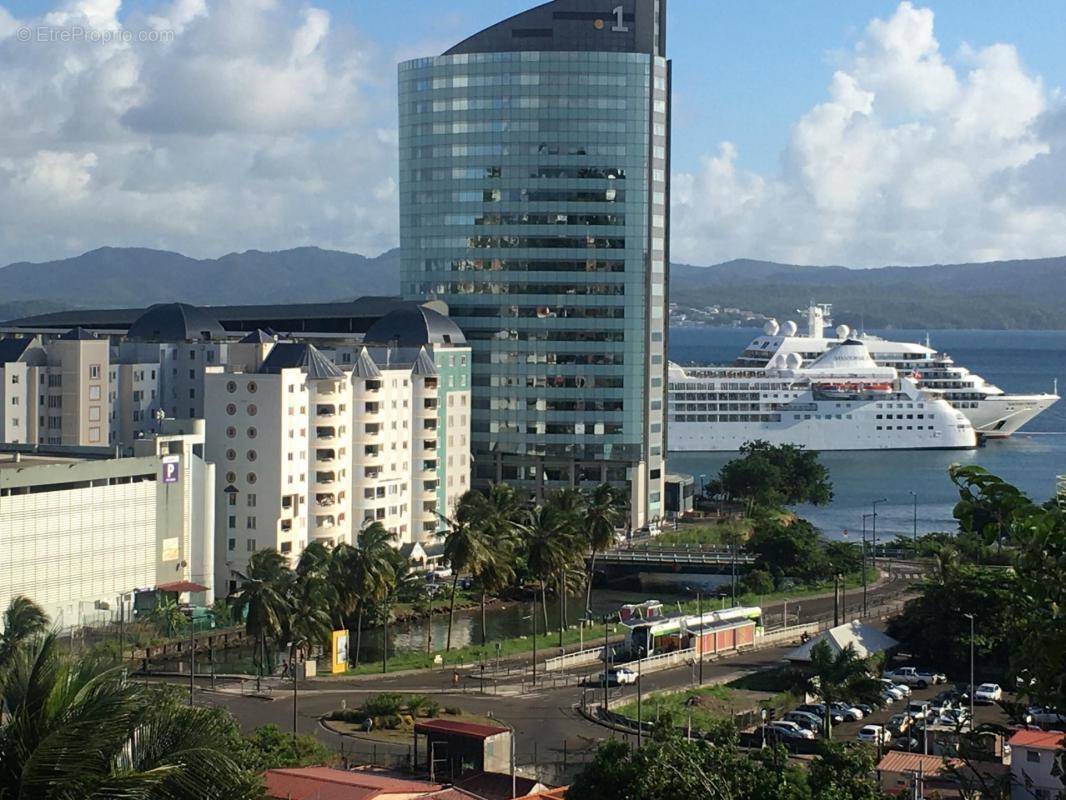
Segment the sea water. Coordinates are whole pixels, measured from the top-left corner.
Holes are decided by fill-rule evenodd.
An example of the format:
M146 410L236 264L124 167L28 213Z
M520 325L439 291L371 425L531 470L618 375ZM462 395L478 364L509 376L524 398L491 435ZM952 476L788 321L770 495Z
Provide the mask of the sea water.
M861 534L863 515L873 513L872 501L887 498L877 506L878 540L914 532L915 498L917 494L917 532L955 530L952 508L959 495L947 474L951 463L978 464L1028 492L1034 500L1043 501L1054 495L1057 475L1066 475L1066 401L1058 402L1007 440L991 440L973 451L932 451L825 452L819 456L830 472L835 497L829 506L818 508L804 506L796 509L833 538L857 539ZM949 331L928 331L930 345L1008 393L1051 392L1056 378L1066 390L1066 331ZM730 363L761 330L752 328L672 327L669 344L670 358L679 363ZM710 480L733 455L722 453L687 453L670 454L668 462L670 472L683 472ZM927 331L870 331L893 340L926 342Z

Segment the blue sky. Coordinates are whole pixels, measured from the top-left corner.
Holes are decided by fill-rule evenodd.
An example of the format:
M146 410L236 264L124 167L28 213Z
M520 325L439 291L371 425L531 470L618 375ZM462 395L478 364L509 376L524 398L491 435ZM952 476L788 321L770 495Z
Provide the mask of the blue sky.
M0 115L0 262L62 256L105 244L155 246L212 256L231 250L316 245L372 254L397 244L395 64L398 59L435 54L487 25L533 5L527 0L0 0L0 96L13 100ZM674 64L673 253L686 262L707 264L745 256L797 263L866 266L1056 256L1066 249L1066 105L1061 87L1066 69L1061 0L903 0L771 2L669 0L668 50ZM16 41L16 28L48 24L172 28L178 35L169 45L91 46Z

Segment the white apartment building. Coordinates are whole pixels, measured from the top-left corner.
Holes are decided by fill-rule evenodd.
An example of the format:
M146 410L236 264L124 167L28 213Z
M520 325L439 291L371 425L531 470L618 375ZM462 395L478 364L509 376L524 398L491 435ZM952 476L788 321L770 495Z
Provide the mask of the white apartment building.
M85 351L95 344L106 390L101 440L128 454L174 417L206 419L206 459L215 465L215 573L211 583L226 589L253 551L273 547L295 560L309 541L350 542L366 523L377 520L396 535L396 544L432 543L459 496L470 487L470 350L460 329L444 315L423 305L373 301L318 306L228 308L229 318L288 324L299 330L280 336L260 330L229 332L204 310L181 304L153 306L123 326L117 312L85 312L101 338L77 329L70 338L50 327L17 327L19 337L0 340L1 393L37 380L30 363L46 363L71 340ZM63 387L90 393L94 377L67 380ZM27 441L42 441L31 427ZM17 427L7 420L4 433Z
M118 618L123 613L128 620L136 593L155 589L189 594L181 585L189 582L208 587L206 592L194 592L189 599L201 606L213 601L214 545L214 466L203 459L204 421L166 421L162 435L139 442L134 456L119 458L105 448L34 445L0 445L0 578L0 605L5 607L13 596L26 595L40 604L60 628Z

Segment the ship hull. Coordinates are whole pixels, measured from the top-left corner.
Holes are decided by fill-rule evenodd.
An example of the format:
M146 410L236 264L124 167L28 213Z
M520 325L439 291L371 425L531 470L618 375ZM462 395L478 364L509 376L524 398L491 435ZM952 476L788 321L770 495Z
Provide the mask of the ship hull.
M980 437L985 438L1007 438L1060 399L1054 395L1041 395L1003 395L988 397L978 401L976 408L966 408L960 409L969 419Z

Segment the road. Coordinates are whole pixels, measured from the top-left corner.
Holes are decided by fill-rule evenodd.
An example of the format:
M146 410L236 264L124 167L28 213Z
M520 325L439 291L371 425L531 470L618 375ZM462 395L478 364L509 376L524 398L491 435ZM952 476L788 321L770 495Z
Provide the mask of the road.
M313 734L330 747L352 755L356 759L380 759L387 750L404 756L408 748L378 744L338 736L321 726L319 718L345 703L350 708L358 706L367 696L387 691L420 693L434 696L443 707L458 706L471 713L494 716L515 729L518 765L535 764L553 774L543 774L544 779L565 779L575 762L588 758L601 740L616 734L584 718L577 709L583 692L602 691L582 688L576 674L546 676L540 669L538 686L532 687L528 655L524 664L516 664L496 687L490 685L485 692L453 686L453 670L424 670L377 676L311 680L300 685L298 708L299 730ZM271 722L289 731L292 724L292 693L277 682L271 700L242 695L231 685L228 691L198 691L196 701L229 708L246 730ZM728 682L745 673L775 666L792 645L747 652L704 664L704 683ZM810 597L787 603L790 625L833 616L832 594L827 597ZM693 684L696 670L688 665L643 676L643 691L684 688ZM870 610L884 601L897 600L909 584L905 579L890 578L869 589ZM770 629L783 623L786 602L765 605L764 610ZM861 590L847 595L848 619L862 612ZM588 666L580 672L595 673L596 666ZM625 694L635 694L634 687L624 687ZM545 678L555 682L545 686Z

